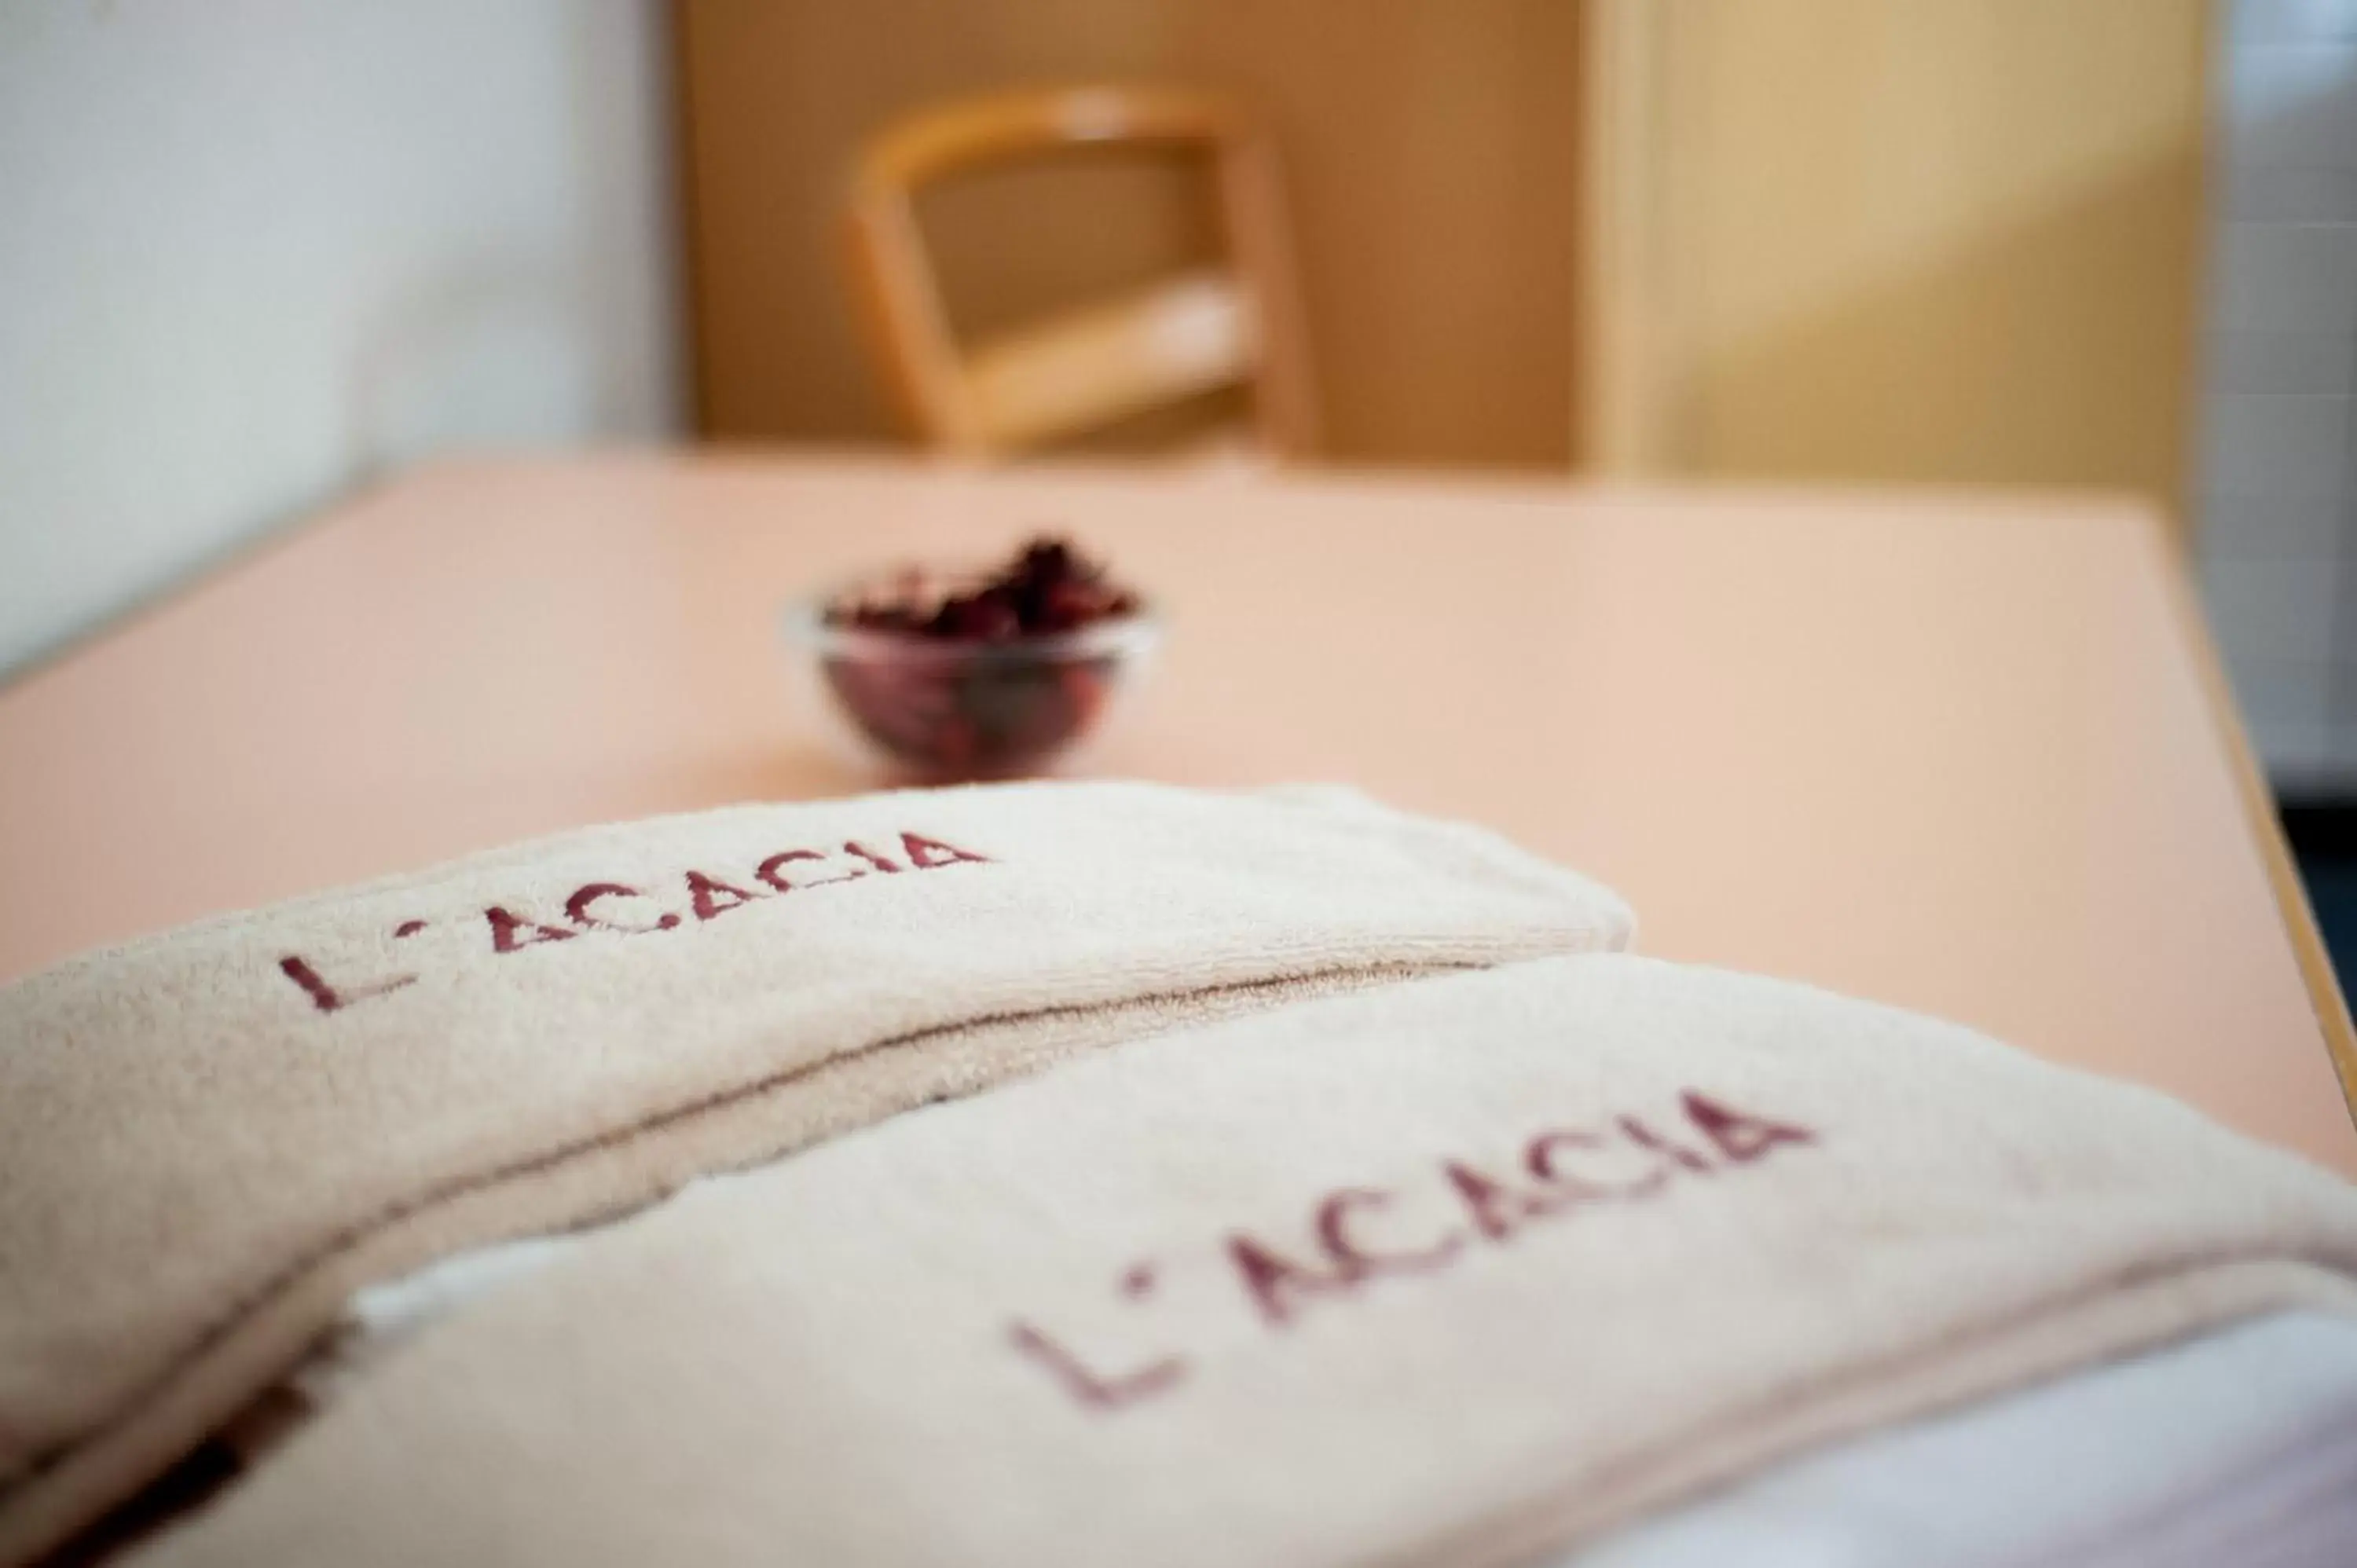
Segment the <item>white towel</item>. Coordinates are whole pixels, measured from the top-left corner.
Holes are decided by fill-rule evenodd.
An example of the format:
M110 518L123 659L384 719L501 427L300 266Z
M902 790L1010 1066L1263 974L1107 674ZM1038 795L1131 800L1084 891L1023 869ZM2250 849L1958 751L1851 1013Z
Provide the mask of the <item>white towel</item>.
M920 1111L672 1201L474 1303L391 1358L223 1500L142 1558L148 1566L466 1563L1472 1564L1526 1561L1803 1448L2280 1307L2357 1313L2357 1194L2333 1176L2230 1133L2159 1095L2058 1069L1960 1029L1790 984L1598 955L1416 982L1129 1044L976 1099Z
M922 1103L963 1094L1104 1043L1329 990L1626 942L1630 916L1613 895L1472 830L1415 821L1334 791L1224 795L1129 785L1029 785L745 809L584 832L96 953L0 991L0 1563L38 1553L165 1468L296 1361L355 1288L487 1240L573 1226L642 1205L701 1172L759 1161Z

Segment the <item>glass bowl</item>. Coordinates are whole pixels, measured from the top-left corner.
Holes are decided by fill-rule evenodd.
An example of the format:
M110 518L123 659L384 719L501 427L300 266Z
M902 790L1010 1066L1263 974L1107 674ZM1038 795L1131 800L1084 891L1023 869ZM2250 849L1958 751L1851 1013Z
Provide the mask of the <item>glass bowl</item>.
M985 641L955 641L826 622L823 612L834 596L818 595L793 602L783 613L783 628L791 657L818 690L816 705L836 716L838 736L848 735L868 759L890 770L932 779L1009 777L1043 770L1099 730L1122 695L1143 677L1159 643L1162 625L1152 605L1073 630Z

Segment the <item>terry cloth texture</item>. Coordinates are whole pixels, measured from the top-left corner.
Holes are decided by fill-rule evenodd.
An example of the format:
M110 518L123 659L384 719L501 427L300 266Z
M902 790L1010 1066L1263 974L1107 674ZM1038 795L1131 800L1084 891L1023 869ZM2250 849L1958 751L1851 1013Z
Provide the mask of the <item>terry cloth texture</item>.
M2280 1307L2357 1312L2357 1193L2333 1176L2230 1133L2162 1096L2055 1068L1962 1029L1787 983L1599 955L1420 981L1123 1046L980 1098L916 1112L740 1177L700 1186L479 1300L395 1354L211 1509L154 1544L142 1568L314 1564L1485 1564L1524 1561L1798 1449Z
M160 1472L297 1360L356 1288L486 1240L566 1228L640 1207L700 1173L758 1162L930 1101L955 1097L1092 1047L1324 990L1626 943L1631 918L1614 895L1473 830L1418 821L1334 791L1232 795L1090 783L910 792L813 805L751 807L579 832L88 955L0 992L0 1563L41 1552Z

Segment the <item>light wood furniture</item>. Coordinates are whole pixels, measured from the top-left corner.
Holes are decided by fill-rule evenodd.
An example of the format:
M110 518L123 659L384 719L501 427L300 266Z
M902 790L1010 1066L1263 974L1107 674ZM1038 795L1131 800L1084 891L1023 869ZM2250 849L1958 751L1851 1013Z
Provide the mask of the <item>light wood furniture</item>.
M849 792L873 781L828 756L792 703L775 617L796 591L882 562L970 558L1044 525L1068 528L1169 605L1165 661L1094 767L1213 786L1335 779L1414 809L1484 822L1622 889L1639 912L1643 951L1785 975L1963 1020L2055 1059L2142 1080L2354 1175L2357 1141L2329 1052L2348 1048L2348 1020L2281 853L2177 563L2150 512L2101 500L1900 493L1592 491L1551 485L1123 473L1053 467L991 475L950 463L642 457L434 468L348 505L0 691L0 975L19 973L94 942L577 824L734 801Z
M925 106L1027 83L1099 80L1196 83L1254 106L1281 147L1300 289L1316 364L1320 458L1333 461L1567 467L1570 456L1579 5L1562 0L1479 0L1376 5L1356 0L1092 0L1085 6L1026 0L679 0L675 6L685 267L700 432L726 442L882 444L907 440L844 286L841 222L846 173L875 130ZM937 187L924 202L925 233L960 328L979 340L1088 298L1119 295L1225 258L1204 180L1172 158L1049 159ZM1124 435L1178 437L1189 406Z
M1583 259L1577 345L1582 454L1599 471L1626 475L2025 482L2128 489L2173 503L2188 470L2199 282L2207 239L2201 203L2212 4L2205 0L1584 0Z
M856 163L848 212L858 296L867 311L879 357L910 421L932 446L983 456L1047 445L1228 386L1247 386L1257 446L1273 456L1305 457L1316 448L1316 411L1275 158L1267 138L1236 102L1219 95L1171 87L1104 84L1010 91L936 107L908 117L876 137ZM1193 271L961 348L917 218L916 196L929 183L993 166L1111 147L1200 154L1216 183L1231 268Z

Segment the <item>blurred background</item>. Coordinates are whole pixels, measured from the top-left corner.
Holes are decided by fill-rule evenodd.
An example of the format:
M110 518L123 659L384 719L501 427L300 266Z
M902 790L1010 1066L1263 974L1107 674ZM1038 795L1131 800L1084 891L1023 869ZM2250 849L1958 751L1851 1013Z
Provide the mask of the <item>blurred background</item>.
M437 454L624 441L874 445L918 439L861 307L844 223L852 169L887 125L969 94L1042 82L1136 80L1218 89L1250 109L1282 166L1301 341L1318 393L1317 462L1688 480L1900 481L2134 490L2166 508L2196 565L2253 732L2330 910L2340 806L2357 794L2357 0L749 0L83 1L0 9L0 670L20 669L185 575L382 473ZM1151 151L965 177L919 199L933 277L956 337L982 340L1070 299L1122 291L1216 253L1222 230L1199 179ZM1067 444L1086 452L1158 445L1220 418L1234 390L1208 387Z

